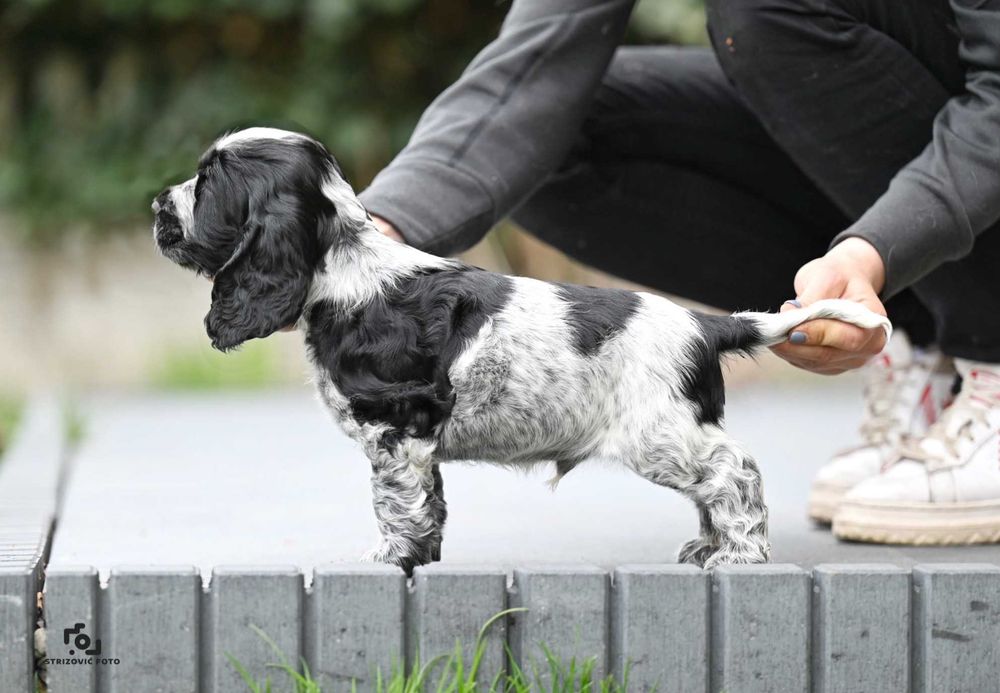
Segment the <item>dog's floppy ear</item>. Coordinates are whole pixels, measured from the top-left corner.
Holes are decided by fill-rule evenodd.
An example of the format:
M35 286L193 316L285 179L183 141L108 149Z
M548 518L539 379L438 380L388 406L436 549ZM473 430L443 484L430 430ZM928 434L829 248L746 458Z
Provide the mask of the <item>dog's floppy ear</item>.
M298 319L308 292L311 276L317 260L315 219L302 209L294 193L273 193L264 200L251 198L249 202L249 214L240 242L230 258L215 275L212 291L212 304L204 322L213 347L221 351L233 349L249 339L265 337L292 324Z

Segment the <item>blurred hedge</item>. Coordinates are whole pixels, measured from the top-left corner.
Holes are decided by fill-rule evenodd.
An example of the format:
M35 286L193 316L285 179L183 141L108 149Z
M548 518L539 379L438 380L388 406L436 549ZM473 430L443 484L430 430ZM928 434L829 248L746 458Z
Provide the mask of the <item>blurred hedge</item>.
M304 128L324 140L336 152L355 184L365 184L406 140L423 107L461 72L468 60L495 35L509 3L477 0L42 0L8 0L0 6L0 205L22 234L37 242L51 241L71 229L102 233L146 223L150 197L167 182L187 176L205 144L228 127L252 123ZM644 0L636 11L632 40L700 41L703 22L699 0Z

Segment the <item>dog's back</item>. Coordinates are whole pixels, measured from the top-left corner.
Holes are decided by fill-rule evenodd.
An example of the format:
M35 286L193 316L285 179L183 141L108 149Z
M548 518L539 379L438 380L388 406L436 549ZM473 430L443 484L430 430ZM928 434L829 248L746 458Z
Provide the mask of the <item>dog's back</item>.
M500 462L563 460L617 454L611 449L632 443L628 429L641 426L641 420L660 419L685 402L683 372L692 365L691 340L698 340L698 327L691 313L665 299L650 294L588 287L572 287L525 278L511 278L511 294L504 307L488 320L450 367L449 376L456 394L453 410L441 430L438 454L444 458L489 457ZM676 410L673 418L688 418L686 411Z

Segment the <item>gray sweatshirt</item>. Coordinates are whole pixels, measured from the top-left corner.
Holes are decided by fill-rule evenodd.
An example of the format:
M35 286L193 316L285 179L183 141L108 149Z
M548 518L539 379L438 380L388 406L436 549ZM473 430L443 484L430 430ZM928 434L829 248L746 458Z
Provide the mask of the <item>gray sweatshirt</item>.
M623 36L634 0L515 0L496 39L478 54L459 79L430 105L419 121L408 145L359 197L368 210L391 221L410 244L433 253L452 254L472 245L528 196L563 161L575 140L594 94ZM976 236L1000 219L1000 0L950 0L961 39L960 57L967 67L965 92L950 99L934 120L932 139L922 153L895 176L888 189L860 219L836 237L833 244L853 235L870 241L886 263L885 299L915 282L941 264L970 253Z

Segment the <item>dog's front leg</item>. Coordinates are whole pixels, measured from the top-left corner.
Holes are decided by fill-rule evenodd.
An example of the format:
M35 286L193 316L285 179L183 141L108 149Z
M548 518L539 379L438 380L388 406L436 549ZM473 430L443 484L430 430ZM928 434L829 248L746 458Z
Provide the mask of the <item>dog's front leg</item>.
M438 464L432 464L430 480L433 484L429 490L425 484L425 491L429 496L429 505L437 525L436 541L431 547L431 561L441 561L441 545L443 538L443 531L447 516L447 507L444 499L443 480Z
M410 576L414 567L440 559L440 548L445 514L441 478L434 465L423 459L417 459L406 453L401 445L392 450L379 448L371 452L373 503L381 538L378 546L365 555L364 560L398 565Z

